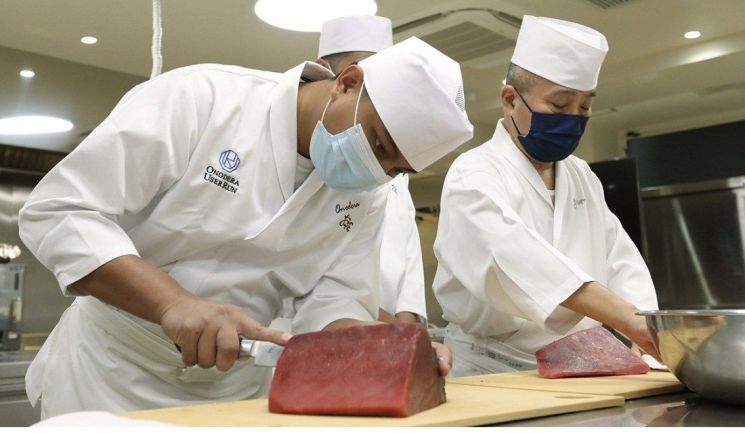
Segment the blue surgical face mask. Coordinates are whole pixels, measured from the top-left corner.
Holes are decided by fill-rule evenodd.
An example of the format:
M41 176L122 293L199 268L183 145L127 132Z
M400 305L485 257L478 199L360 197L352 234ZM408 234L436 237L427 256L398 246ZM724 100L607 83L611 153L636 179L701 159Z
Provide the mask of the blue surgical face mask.
M362 92L362 86L357 99L354 119L352 127L338 134L330 134L323 125L323 120L330 101L326 103L321 119L317 124L312 135L310 143L310 157L322 180L332 188L352 193L372 190L392 179L383 170L372 150L361 126L357 121L357 113Z
M563 114L534 112L516 89L516 92L531 113L531 126L526 136L522 134L511 115L513 124L518 133L518 139L528 154L536 160L546 163L560 161L571 155L578 145L590 117L573 114Z

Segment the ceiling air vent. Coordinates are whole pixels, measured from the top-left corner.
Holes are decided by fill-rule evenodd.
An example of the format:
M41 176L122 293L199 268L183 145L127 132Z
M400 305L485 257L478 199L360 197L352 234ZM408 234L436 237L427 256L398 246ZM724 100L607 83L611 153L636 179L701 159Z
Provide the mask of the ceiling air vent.
M466 21L450 27L448 27L430 34L421 36L421 39L433 46L456 61L461 62L491 54L502 50L514 46L514 41L485 28L470 22Z
M586 0L594 5L604 9L609 9L635 1L636 0Z
M514 45L514 39L521 24L521 18L492 8L460 8L440 12L424 16L395 26L393 30L394 34L407 34L411 36L417 36L455 60L461 63L473 59L495 54L505 50L511 50Z

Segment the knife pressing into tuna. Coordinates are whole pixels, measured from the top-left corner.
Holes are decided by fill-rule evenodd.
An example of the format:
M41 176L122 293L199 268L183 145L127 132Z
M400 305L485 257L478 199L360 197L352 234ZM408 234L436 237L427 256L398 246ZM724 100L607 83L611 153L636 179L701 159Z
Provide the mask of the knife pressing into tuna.
M242 360L252 358L254 359L254 365L269 367L274 367L279 357L282 353L285 347L271 342L265 341L248 339L241 337L239 339L239 355L238 359ZM173 343L179 352L181 352L180 345Z

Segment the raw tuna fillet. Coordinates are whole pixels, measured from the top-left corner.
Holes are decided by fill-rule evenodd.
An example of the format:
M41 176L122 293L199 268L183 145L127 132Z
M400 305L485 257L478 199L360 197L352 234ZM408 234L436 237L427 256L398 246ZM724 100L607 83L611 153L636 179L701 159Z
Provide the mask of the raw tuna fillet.
M542 377L549 378L621 375L648 373L649 369L648 365L602 326L577 332L547 345L536 352L538 372Z
M382 324L370 326L360 326L339 330L300 334L291 338L277 363L269 397L269 412L278 413L335 415L390 416L405 417L436 406L446 401L443 378L439 373L437 357L425 328L416 324Z

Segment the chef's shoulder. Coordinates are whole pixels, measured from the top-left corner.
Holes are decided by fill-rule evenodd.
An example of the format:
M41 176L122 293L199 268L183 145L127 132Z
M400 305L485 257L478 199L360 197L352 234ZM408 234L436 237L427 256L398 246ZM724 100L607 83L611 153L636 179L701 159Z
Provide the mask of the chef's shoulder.
M491 150L485 143L465 152L457 157L448 170L445 182L447 184L480 184L482 178L486 177L494 180L498 180L502 178L505 170L503 161L490 150Z
M264 85L272 87L276 85L282 77L280 73L251 69L232 65L210 64L199 64L173 69L138 85L129 91L121 101L124 101L144 91L173 93L186 92L193 94L197 100L213 99L220 94L231 95L235 96L245 91L250 91Z
M565 161L570 170L574 171L576 173L583 179L590 184L594 186L602 189L602 185L597 175L593 172L588 163L584 160L580 158L573 155L570 155Z

